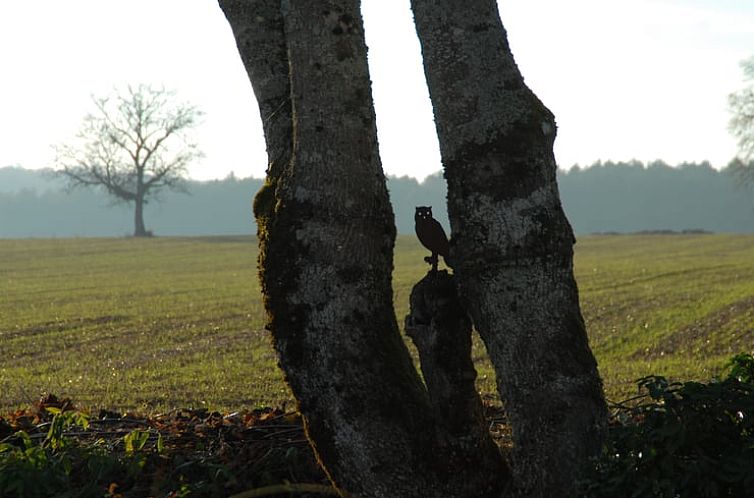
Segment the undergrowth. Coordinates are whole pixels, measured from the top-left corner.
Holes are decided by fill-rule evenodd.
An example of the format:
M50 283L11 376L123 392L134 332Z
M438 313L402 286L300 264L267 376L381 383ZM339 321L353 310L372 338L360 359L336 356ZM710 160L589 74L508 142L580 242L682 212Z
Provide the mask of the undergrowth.
M4 498L98 498L163 497L167 498L229 496L247 490L264 488L276 493L295 490L322 493L330 489L303 434L300 417L295 413L268 409L226 414L197 410L182 410L147 418L102 411L95 417L74 409L69 400L46 396L28 411L18 411L0 419L0 496ZM741 353L730 360L724 377L708 382L670 382L662 376L651 375L638 380L640 395L616 406L611 418L607 446L578 485L577 498L681 498L754 497L754 356Z
M578 497L583 498L706 498L729 497L744 498L754 496L754 356L740 353L731 359L724 378L706 383L694 382L669 382L663 376L648 376L637 381L641 394L629 405L619 405L611 421L608 444L603 454L595 463L588 477L580 483Z
M152 417L125 416L103 411L95 418L74 409L68 400L61 401L48 394L31 409L0 417L0 498L61 498L224 497L250 489L290 482L307 482L325 489L326 481L305 440L298 415L269 409L233 413L225 416L215 412L185 410Z

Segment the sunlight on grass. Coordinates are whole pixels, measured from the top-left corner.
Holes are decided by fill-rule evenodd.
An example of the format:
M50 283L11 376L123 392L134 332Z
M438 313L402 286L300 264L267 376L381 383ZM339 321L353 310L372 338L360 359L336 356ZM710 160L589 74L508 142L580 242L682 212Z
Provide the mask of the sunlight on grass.
M44 391L72 397L79 405L155 411L190 406L224 410L292 402L266 331L256 271L256 243L252 237L195 238L0 240L0 345L0 411L27 404ZM728 356L754 348L754 237L731 235L613 236L581 238L576 247L575 267L581 295L582 309L609 397L616 400L632 393L634 379L651 373L704 380L718 373ZM399 325L407 312L410 289L426 272L425 255L413 236L397 240L393 290ZM486 393L495 393L494 375L478 337L472 353L479 371L479 389Z

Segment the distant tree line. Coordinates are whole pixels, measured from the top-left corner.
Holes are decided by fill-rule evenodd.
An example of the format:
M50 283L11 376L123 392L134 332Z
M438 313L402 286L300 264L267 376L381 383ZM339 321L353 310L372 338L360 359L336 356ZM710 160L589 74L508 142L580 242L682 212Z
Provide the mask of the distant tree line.
M133 206L115 202L104 191L84 189L65 190L61 180L50 175L49 171L21 170L17 168L1 168L0 173L0 238L96 236L127 236L133 234ZM232 175L223 180L199 182L190 180L185 183L187 193L165 191L144 207L148 228L156 235L213 235L254 234L256 230L251 211L251 199L262 184L262 180L253 178L238 179ZM5 177L13 178L20 188L11 191Z
M607 162L559 172L558 179L563 204L576 234L668 230L702 230L716 232L754 232L754 191L739 184L734 173L737 164L717 171L707 163L685 163L672 167L660 161L644 164L638 161L622 162ZM132 209L124 205L114 205L104 193L78 189L66 193L61 183L43 171L0 167L0 238L95 236L124 236L133 233ZM189 195L165 191L157 202L148 203L145 208L150 229L157 235L209 235L254 234L256 230L251 210L252 197L262 185L262 179L251 178L239 179L232 175L223 180L186 182ZM434 215L448 230L445 180L438 172L421 182L409 177L388 177L388 184L399 233L412 234L415 205L432 205Z
M608 161L583 168L575 167L566 172L560 171L558 179L564 207L576 232L581 234L600 232L632 232L650 230L702 230L716 232L754 232L754 192L739 183L731 168L736 162L721 170L716 170L708 163L685 163L672 167L659 160L646 165L638 161L616 163Z

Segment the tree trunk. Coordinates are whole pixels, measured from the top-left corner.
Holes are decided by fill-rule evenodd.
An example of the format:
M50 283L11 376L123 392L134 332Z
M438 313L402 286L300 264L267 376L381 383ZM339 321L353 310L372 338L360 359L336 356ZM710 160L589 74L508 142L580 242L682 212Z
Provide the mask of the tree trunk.
M144 166L139 163L139 152L137 151L134 159L135 177L136 182L133 199L135 205L134 218L135 224L134 237L144 237L148 236L144 223L143 216L143 208L145 201L144 172Z
M583 464L600 450L606 427L606 408L595 360L589 348L572 269L573 234L561 207L556 181L556 166L552 150L556 128L552 114L525 85L510 51L494 0L438 1L412 0L448 186L448 209L452 231L450 262L459 281L460 295L486 345L496 371L499 392L504 401L513 429L514 449L512 461L519 495L535 497L564 497Z
M143 212L144 198L143 194L137 194L134 201L135 207L134 216L135 226L134 233L134 237L144 237L148 235L145 226L143 218Z
M378 157L375 122L361 18L357 0L296 0L280 4L279 0L221 0L260 106L270 162L266 184L254 200L260 243L260 274L270 329L285 377L295 395L315 452L334 483L363 497L436 497L496 496L498 479L494 476L469 483L460 470L419 377L399 333L392 306L392 258L395 230L384 177ZM475 468L479 456L466 464Z

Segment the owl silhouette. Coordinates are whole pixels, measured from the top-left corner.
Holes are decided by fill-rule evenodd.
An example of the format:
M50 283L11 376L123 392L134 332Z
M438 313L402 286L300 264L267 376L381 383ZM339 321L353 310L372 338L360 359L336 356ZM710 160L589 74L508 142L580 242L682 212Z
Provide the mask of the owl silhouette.
M449 241L442 226L432 215L432 210L431 206L417 206L415 213L415 231L418 238L422 245L431 251L432 255L424 258L426 262L432 265L432 271L436 273L438 262L438 255L442 255L446 262L449 252Z

